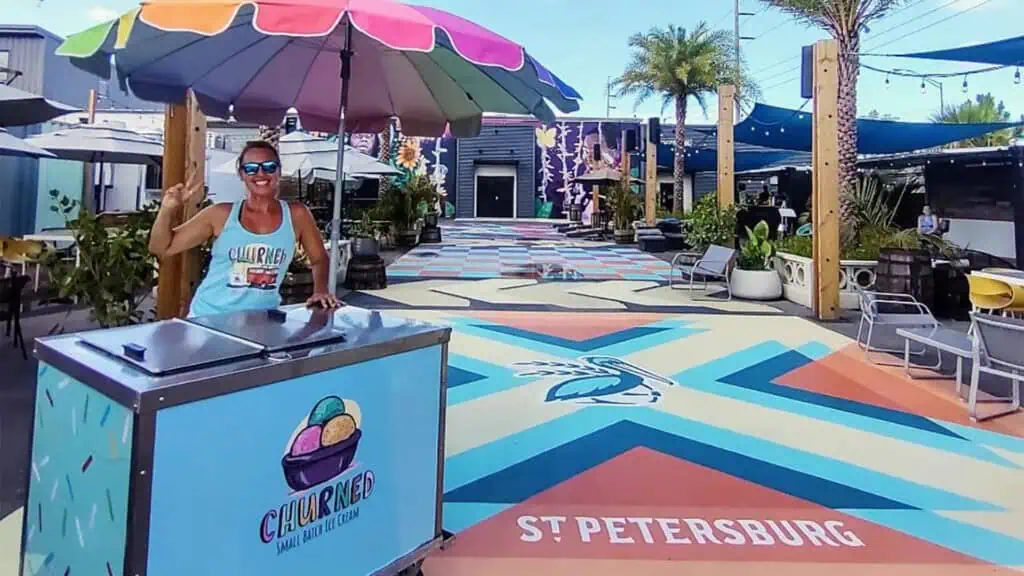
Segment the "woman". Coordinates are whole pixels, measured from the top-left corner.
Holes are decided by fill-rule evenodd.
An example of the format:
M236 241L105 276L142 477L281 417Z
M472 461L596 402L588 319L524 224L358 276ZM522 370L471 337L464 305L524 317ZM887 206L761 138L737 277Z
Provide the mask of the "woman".
M321 235L309 210L301 203L278 200L280 157L275 148L267 142L255 141L246 144L238 158L238 173L247 191L245 199L234 203L219 203L208 207L184 224L172 229L171 220L175 211L196 194L201 186L192 173L186 183L175 185L166 191L150 237L149 249L157 258L174 255L201 245L211 238L215 239L208 273L194 294L189 313L190 317L245 310L277 308L281 302L279 290L294 255L296 243L303 246L313 272L314 292L306 305L333 309L340 305L328 286L329 258Z

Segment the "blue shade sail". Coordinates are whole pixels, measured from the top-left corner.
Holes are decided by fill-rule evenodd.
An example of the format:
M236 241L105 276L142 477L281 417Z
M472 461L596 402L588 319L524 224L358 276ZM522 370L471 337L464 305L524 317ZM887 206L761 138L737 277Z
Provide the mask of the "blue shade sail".
M920 150L943 145L1022 125L1024 122L960 124L920 122L907 122L865 119L858 119L858 153L863 154L887 154ZM758 103L750 115L735 127L735 141L776 149L811 152L812 136L812 113L772 106Z
M992 42L940 50L901 54L900 57L935 60L967 62L982 64L1012 66L1024 64L1024 36Z

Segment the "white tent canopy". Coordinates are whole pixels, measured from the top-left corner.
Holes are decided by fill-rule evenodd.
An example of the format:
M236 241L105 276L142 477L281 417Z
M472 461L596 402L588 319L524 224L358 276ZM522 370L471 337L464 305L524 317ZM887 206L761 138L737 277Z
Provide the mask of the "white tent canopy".
M53 154L49 152L10 134L6 129L0 128L0 156L13 156L35 158L56 158Z
M307 179L315 178L329 180L335 180L338 146L337 142L313 136L307 133L295 132L284 136L280 139L278 148L282 164L282 175ZM344 169L347 179L354 177L368 177L400 174L397 170L349 146L345 146ZM236 174L237 164L233 160L218 167L215 172Z

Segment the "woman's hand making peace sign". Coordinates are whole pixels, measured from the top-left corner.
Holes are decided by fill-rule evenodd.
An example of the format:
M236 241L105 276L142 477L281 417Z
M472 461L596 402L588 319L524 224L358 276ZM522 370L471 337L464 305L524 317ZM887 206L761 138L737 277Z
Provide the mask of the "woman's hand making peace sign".
M167 189L163 194L161 208L176 209L191 201L195 196L203 187L203 182L197 178L197 171L194 163L186 170L186 179L185 183L179 183Z

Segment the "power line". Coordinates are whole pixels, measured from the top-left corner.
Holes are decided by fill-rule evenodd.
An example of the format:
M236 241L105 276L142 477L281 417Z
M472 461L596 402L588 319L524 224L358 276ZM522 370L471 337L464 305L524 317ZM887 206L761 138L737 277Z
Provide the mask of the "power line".
M954 4L962 0L950 0L944 4L927 12L884 30L875 36L875 38L883 36L899 28L910 24L917 20ZM799 60L800 56L790 56L780 60L760 69L759 74L763 74L765 72L795 60ZM915 0L915 1L897 10L894 14L910 9L928 0ZM786 71L774 74L765 80L771 80L799 68L799 66L785 70Z
M968 7L951 15L915 29L899 37L866 49L871 50L880 48L894 43L948 21L981 7L993 1L994 0L982 0L981 2ZM931 10L920 16L889 28L881 32L872 39L876 39L923 17L950 6L962 0L950 0L949 2ZM772 84L762 90L768 91L788 83L794 78L788 75L783 81ZM773 76L772 78L778 78L789 73L801 69L801 64ZM915 4L919 3L924 0L919 0Z

